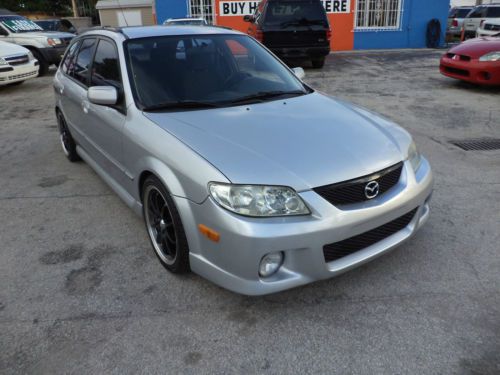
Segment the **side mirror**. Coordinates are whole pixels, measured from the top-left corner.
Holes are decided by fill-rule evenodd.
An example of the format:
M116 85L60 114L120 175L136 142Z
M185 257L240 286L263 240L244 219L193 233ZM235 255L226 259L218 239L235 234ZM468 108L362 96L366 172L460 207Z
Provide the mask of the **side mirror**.
M249 22L253 23L254 21L254 16L252 15L245 15L243 18L244 22Z
M292 70L296 76L297 78L302 79L305 77L305 72L303 68L301 67L294 67L296 68L292 68Z
M95 86L88 89L87 97L90 102L95 104L102 105L115 105L118 100L118 93L115 87L111 86Z

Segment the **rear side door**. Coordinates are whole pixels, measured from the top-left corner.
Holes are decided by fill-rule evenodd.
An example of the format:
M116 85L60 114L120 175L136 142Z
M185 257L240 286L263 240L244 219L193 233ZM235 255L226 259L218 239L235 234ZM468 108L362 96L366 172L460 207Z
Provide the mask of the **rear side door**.
M81 146L88 152L89 146L85 132L86 122L84 115L86 109L84 105L87 96L90 74L90 67L95 48L97 41L95 37L83 39L80 43L75 44L75 55L70 59L65 59L62 69L65 79L61 81L61 86L55 89L60 90L62 97L62 107L65 118L76 141Z
M116 105L107 106L91 103L85 98L84 105L87 109L84 114L86 125L85 129L95 162L109 175L116 181L121 183L124 175L122 148L122 134L126 116L126 106L124 98L122 79L120 71L120 65L117 46L113 40L105 37L99 37L91 68L90 83L90 87L99 86L112 86L117 90L118 96L118 101Z
M486 12L486 19L489 20L494 20L496 21L500 20L500 6L488 6Z

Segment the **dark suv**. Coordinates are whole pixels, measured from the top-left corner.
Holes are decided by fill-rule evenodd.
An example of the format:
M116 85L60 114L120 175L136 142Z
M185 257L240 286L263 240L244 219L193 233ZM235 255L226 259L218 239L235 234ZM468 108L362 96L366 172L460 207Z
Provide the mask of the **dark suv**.
M245 16L244 20L250 23L247 33L257 39L283 60L307 59L312 61L313 68L322 68L326 57L330 51L330 44L331 32L325 9L319 0L262 0L258 5L254 15Z

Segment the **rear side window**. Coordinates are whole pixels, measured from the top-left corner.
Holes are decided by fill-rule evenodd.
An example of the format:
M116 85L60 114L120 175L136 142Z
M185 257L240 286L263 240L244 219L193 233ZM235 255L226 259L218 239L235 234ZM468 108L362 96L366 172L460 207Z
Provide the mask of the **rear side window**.
M91 86L113 86L120 90L122 86L119 67L118 56L115 46L112 42L105 40L100 40L97 47L92 68Z
M487 8L486 17L489 18L500 18L500 7L493 6Z
M459 9L454 17L455 18L464 18L470 13L471 9L467 9L466 7L465 9L461 8L463 9Z
M72 44L65 56L65 57L61 64L61 68L64 73L68 73L69 70L72 70L73 63L76 52L77 51L80 44L79 40L77 43Z
M486 10L485 7L477 7L470 13L468 17L471 18L479 18L484 17L486 12L484 11Z
M89 70L96 41L95 39L84 39L78 52L78 54L74 64L73 69L69 72L70 76L71 76L88 87Z

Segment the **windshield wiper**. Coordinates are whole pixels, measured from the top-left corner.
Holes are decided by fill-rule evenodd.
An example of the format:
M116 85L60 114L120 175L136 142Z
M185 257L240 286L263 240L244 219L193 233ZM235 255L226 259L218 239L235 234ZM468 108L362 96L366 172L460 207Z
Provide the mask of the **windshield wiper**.
M143 107L142 110L145 111L166 110L173 109L187 109L208 108L216 108L221 107L215 103L207 102L187 100L183 101L165 102Z
M293 91L276 91L258 92L254 94L249 95L234 99L229 102L232 104L239 104L247 102L256 102L254 101L260 102L266 99L270 99L279 97L284 96L295 96L307 94L301 90L295 90Z

